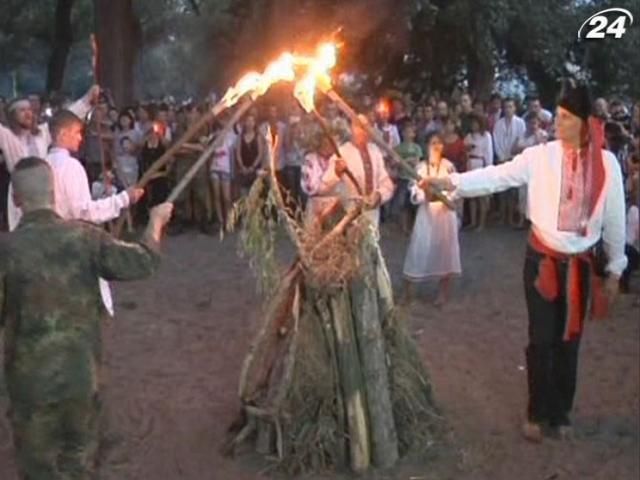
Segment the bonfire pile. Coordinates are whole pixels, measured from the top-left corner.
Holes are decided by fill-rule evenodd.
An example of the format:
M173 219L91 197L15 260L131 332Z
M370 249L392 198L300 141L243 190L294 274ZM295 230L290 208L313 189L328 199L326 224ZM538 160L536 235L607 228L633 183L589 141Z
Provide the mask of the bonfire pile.
M240 414L230 429L224 453L235 454L248 445L274 462L273 467L292 474L346 468L361 473L371 466L390 467L401 456L411 451L423 452L434 445L442 422L432 399L429 380L416 348L394 306L389 278L372 228L363 216L336 209L324 224L297 222L284 206L277 185L261 176L254 184L246 200L237 205L232 219L233 227L240 229L240 249L260 278L266 295L266 300L256 335L243 363L239 386ZM297 250L297 258L284 273L277 266L274 244L279 223L287 225Z

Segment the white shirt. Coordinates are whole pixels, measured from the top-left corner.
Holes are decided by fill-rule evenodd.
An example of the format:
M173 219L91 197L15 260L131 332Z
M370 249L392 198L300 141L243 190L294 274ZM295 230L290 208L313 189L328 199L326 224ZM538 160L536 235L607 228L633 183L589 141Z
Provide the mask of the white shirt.
M30 134L22 135L18 136L9 129L0 124L0 148L4 153L7 168L10 174L19 160L28 156L36 156L43 159L46 157L49 146L51 142L51 137L47 123L39 124L40 134L34 136ZM21 214L18 208L14 205L11 185L9 186L7 207L8 223L10 231L16 228ZM88 94L71 105L67 108L80 118L84 118L88 113L91 108Z
M367 147L372 166L373 191L379 192L381 197L381 204L385 203L391 199L394 191L394 185L385 167L382 152L375 144L369 143ZM335 169L336 155L330 159L329 165L323 176L318 192L323 195L337 195L348 202L359 195L355 187L345 174L342 178L336 176ZM357 147L352 142L347 142L339 148L341 157L346 163L348 168L352 173L361 189L365 194L365 172L361 155ZM379 209L374 209L365 213L376 228L379 221Z
M226 134L223 144L219 148L215 150L212 156L210 166L210 171L215 172L232 173L233 156L238 135L231 131Z
M493 164L493 148L491 135L487 132L482 133L468 133L464 140L465 146L471 147L468 153L468 169L471 170L488 166Z
M394 148L400 144L401 142L399 131L396 125L391 123L388 123L384 125L379 125L376 127L390 147Z
M327 195L321 196L319 194L322 184L322 180L330 164L329 158L326 159L316 152L306 154L301 171L301 187L303 192L309 197L306 206L306 210L307 218L312 220L335 201L334 197Z
M78 160L72 157L67 150L59 148L52 148L46 159L53 169L55 184L54 190L55 200L55 211L65 220L83 220L95 223L104 223L118 217L121 209L129 207L129 198L126 192L121 193L97 200L92 200L88 178L85 170ZM103 303L110 316L114 314L112 295L108 283L101 278L99 282Z
M82 220L97 224L104 223L119 217L121 210L129 206L129 195L124 191L116 195L97 200L92 200L88 179L85 169L77 159L73 158L67 150L53 147L46 159L53 169L55 181L55 210L64 220Z
M632 205L629 209L627 213L626 236L626 244L627 244L635 248L636 250L640 251L640 211L637 205Z
M493 133L494 147L499 163L505 162L514 156L512 152L526 132L526 125L523 119L515 115L509 122L506 117L500 118L495 124Z
M527 185L528 214L534 231L547 246L565 254L574 254L583 252L592 247L602 236L606 253L609 260L606 271L620 276L627 264L627 259L624 253L625 239L625 205L621 171L614 155L607 151L602 151L605 174L605 181L603 189L592 216L587 222L586 235L558 230L558 222L562 181L563 149L559 140L525 149L510 162L462 174L452 174L451 179L458 197L484 196L516 187Z

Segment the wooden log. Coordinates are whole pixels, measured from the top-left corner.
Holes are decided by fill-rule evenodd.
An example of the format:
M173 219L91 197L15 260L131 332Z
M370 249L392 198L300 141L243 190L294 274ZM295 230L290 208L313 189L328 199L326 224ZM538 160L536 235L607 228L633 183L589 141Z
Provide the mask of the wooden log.
M289 323L281 324L281 318L291 319L290 311L295 297L295 284L299 281L300 265L297 261L283 278L274 295L265 313L263 322L255 338L250 345L249 350L243 362L241 370L238 391L238 395L243 403L249 404L259 396L262 390L268 383L271 372L278 355L282 351L283 337L279 334L282 327L289 329Z
M347 428L349 439L349 452L351 469L358 474L366 471L371 462L371 457L369 439L369 429L367 417L361 362L359 358L348 295L344 289L330 299L330 309L336 336L336 343L340 377L340 383L342 388L347 420Z
M275 442L275 433L274 426L271 421L263 419L257 419L257 427L256 452L262 455L268 455L273 454Z
M346 454L348 447L346 440L347 425L345 415L345 407L343 395L339 379L340 379L339 366L337 352L335 328L331 318L329 307L323 299L318 298L315 303L315 310L317 318L320 324L328 354L331 362L333 380L335 388L337 420L340 438L342 439L336 453L339 465L347 465L347 458Z
M374 270L373 286L368 285L365 277L352 282L351 289L352 311L354 320L356 337L363 368L363 373L371 435L372 462L378 467L385 468L393 466L399 458L398 442L391 398L389 374L386 363L387 355L382 327L384 319L378 304L377 281ZM372 255L373 268L377 268L377 255Z

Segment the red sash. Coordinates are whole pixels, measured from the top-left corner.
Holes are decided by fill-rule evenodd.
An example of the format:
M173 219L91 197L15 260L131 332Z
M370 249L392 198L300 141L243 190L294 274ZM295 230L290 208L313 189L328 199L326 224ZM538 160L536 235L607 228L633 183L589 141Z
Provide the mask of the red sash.
M539 264L538 275L534 284L536 289L544 299L551 302L556 300L561 295L561 288L557 262L564 261L568 262L566 280L566 319L563 340L568 341L578 337L582 333L584 319L587 313L582 304L591 305L590 312L593 319L605 319L608 309L608 302L604 291L603 278L595 274L593 256L590 250L576 254L564 254L556 251L544 244L532 230L529 239L529 243L532 248L543 256ZM580 273L580 261L589 263L590 269L589 278L591 286L590 302L585 302L586 288L582 281Z

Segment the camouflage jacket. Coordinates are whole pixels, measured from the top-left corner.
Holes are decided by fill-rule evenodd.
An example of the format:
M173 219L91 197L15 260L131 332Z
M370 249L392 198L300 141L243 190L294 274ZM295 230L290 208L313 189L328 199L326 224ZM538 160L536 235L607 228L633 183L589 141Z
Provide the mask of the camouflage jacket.
M88 224L76 221L64 221L51 210L40 210L26 214L15 231L0 238L0 328L4 326L5 340L5 373L10 396L13 402L53 402L82 395L96 389L96 373L100 357L100 323L107 315L101 299L98 281L99 277L109 280L132 280L147 277L156 269L160 259L151 240L138 243L126 243L116 240L104 231Z

